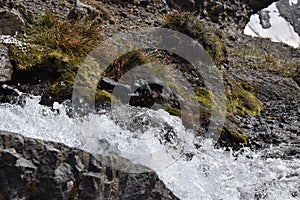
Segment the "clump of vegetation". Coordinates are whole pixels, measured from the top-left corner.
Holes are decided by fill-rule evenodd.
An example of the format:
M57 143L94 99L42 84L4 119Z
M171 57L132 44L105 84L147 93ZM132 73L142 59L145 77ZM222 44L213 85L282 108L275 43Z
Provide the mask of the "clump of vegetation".
M249 84L245 82L239 82L241 83L233 82L232 88L231 89L227 89L227 112L230 113L237 113L243 115L247 114L250 115L255 116L260 115L261 110L263 105L261 101L256 97L255 93L255 89Z
M78 67L85 57L94 47L100 43L103 39L99 25L88 19L83 18L75 21L61 19L53 14L47 14L37 19L35 23L29 27L25 28L22 33L18 34L18 38L26 46L25 50L12 45L10 48L10 58L16 67L21 70L31 70L38 67L48 67L57 73L59 77L52 87L52 93L59 98L67 98L71 93L71 89L75 79Z
M101 29L91 21L86 19L82 19L74 21L67 20L63 20L56 16L51 14L46 14L38 19L36 23L25 29L23 34L19 35L18 37L23 43L27 44L25 52L21 52L16 49L12 50L12 58L16 63L18 68L25 70L38 65L46 63L50 61L55 61L59 63L68 63L73 62L77 63L83 59L97 44L102 41Z
M212 112L211 114L212 107L213 109L213 103L215 102L212 102L213 94L211 91L206 88L202 87L197 87L196 92L196 98L198 102L200 105L199 114L200 112L200 120L205 120L203 119L208 118L212 116L213 114Z
M73 200L76 199L77 194L78 196L79 188L79 184L80 183L76 182L73 188L72 188L69 200Z
M232 125L240 123L234 119L236 114L243 115L250 115L254 116L259 115L263 107L263 103L255 96L256 89L248 83L231 80L225 90L225 95L214 93L204 85L195 87L193 92L189 92L185 91L180 79L180 75L176 74L174 69L184 70L188 69L192 69L192 66L177 58L169 57L164 54L162 56L150 54L149 60L155 63L159 63L158 67L153 66L149 70L154 73L159 75L159 77L164 77L164 79L169 81L165 84L188 102L194 104L190 107L194 108L197 106L198 110L190 110L183 108L179 108L168 105L164 105L164 109L172 115L181 117L184 123L189 123L193 125L200 125L202 128L207 126L211 117L225 117L227 122L224 129L221 130L223 136L227 138L231 138L232 143L242 143L247 144L248 140L246 135L244 135L242 130L237 126ZM251 52L257 52L254 48ZM164 67L159 68L160 65ZM166 58L167 56L167 60L163 60Z
M261 64L254 65L257 66L259 68L261 68L271 72L279 72L285 75L285 76L292 77L292 78L295 77L298 65L296 62L290 61L288 62L283 60L277 59L274 55L270 54L264 54L262 58L262 60Z
M251 67L253 67L257 68L271 72L280 73L288 77L291 77L295 79L297 75L297 69L298 65L297 61L293 60L293 59L288 61L277 58L277 57L270 53L267 53L260 49L254 46L245 46L245 47L237 49L233 49L233 50L230 55L243 59L243 61L241 61L236 65L239 66L243 66L243 64L248 65L251 63ZM250 58L247 63L244 62L245 58ZM253 58L256 62L251 61Z
M226 89L227 107L227 115L237 114L246 115L246 114L254 116L260 115L261 110L263 105L261 101L256 97L255 93L255 89L249 84L245 82L240 82L240 83L233 81L232 83L232 87ZM206 113L208 117L210 111L213 106L219 106L217 105L213 105L217 102L212 102L211 100L214 95L211 91L206 88L202 87L197 87L196 96L198 101L202 107L202 113ZM218 103L223 103L222 101Z
M118 58L106 69L105 70L104 75L116 81L117 81L127 72L135 67L148 63L147 57L146 56L142 50L133 50L135 51L131 51L123 55Z
M32 181L28 186L28 190L31 192L35 192L36 190L36 183L37 185L36 180L32 180Z
M234 149L239 149L241 145L247 145L249 144L249 140L247 136L244 134L240 132L239 127L235 127L237 126L230 122L227 122L226 124L221 131L221 134L219 140L218 139L218 144L222 146L229 146L233 148Z
M243 58L247 57L254 58L260 58L262 56L263 52L259 49L254 46L244 46L246 47L234 49L232 53L233 56L235 56Z
M222 141L221 144L225 145L229 144L233 144L238 146L238 144L248 144L248 138L243 132L236 124L240 122L236 122L234 116L235 114L256 116L259 115L263 107L263 103L256 97L255 92L255 88L248 83L244 82L238 82L232 81L232 87L228 87L226 90L226 108L227 108L226 116L221 116L226 118L226 123L224 127L221 131L222 132L220 140ZM222 112L216 113L212 113L213 108L222 109L223 107L217 104L225 103L221 101L217 102L213 102L212 99L216 96L211 91L204 87L197 87L196 93L196 97L200 105L200 122L216 115L224 114Z
M193 38L198 40L203 46L213 59L217 65L221 64L226 62L227 56L227 49L225 43L226 37L224 33L220 30L216 29L207 22L202 22L196 18L196 17L189 13L179 13L175 12L173 13L169 13L163 16L163 23L165 27L182 32Z

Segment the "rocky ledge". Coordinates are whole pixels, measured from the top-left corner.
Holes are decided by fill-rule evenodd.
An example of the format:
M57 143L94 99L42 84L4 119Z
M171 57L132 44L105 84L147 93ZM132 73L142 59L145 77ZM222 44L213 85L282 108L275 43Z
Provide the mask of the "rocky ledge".
M173 195L159 179L156 173L142 166L135 165L123 158L118 157L93 155L78 149L68 147L62 144L26 138L14 133L0 132L0 200L23 199L54 200L55 199L65 200L86 199L93 199L97 200L106 199L150 199L156 200L159 199L179 199ZM143 173L127 173L116 170L111 165L122 164L141 171Z

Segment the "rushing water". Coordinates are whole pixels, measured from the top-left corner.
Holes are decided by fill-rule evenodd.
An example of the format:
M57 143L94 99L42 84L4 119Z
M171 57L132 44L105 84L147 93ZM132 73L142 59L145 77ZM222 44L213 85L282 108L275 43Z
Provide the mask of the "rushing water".
M168 187L181 199L193 200L218 199L230 200L241 199L277 199L281 200L300 199L300 160L295 158L287 160L276 158L266 158L265 155L273 151L272 148L258 152L254 152L245 148L242 153L234 156L233 152L213 148L212 142L208 139L195 138L192 132L183 127L180 119L170 115L162 110L153 111L148 109L136 108L128 106L121 106L114 109L83 117L79 120L68 116L65 104L56 104L51 108L39 105L39 97L26 97L26 104L22 106L7 104L0 104L0 130L15 132L29 137L60 142L73 147L77 147L96 154L101 153L117 154L130 159L135 163L143 164L155 170Z

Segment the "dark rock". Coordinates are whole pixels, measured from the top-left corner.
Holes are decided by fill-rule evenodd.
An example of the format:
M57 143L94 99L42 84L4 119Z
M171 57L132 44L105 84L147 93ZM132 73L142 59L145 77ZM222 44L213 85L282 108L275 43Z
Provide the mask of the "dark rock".
M270 18L269 11L265 10L260 10L258 14L259 14L260 23L264 29L270 28L271 27Z
M300 36L300 20L299 22L300 14L300 8L299 10L300 3L299 1L295 4L290 5L290 1L283 0L276 2L276 7L277 7L280 13L280 16L284 17L287 21L291 23L294 28L295 32L297 32Z
M153 78L154 79L149 78L145 80L141 78L133 82L131 80L125 80L124 79L125 83L119 83L109 78L105 77L100 82L98 86L99 88L110 92L119 100L123 103L127 104L128 103L133 106L137 106L151 108L155 104L159 104L163 107L167 104L173 107L179 108L179 104L178 100L175 95L170 88L166 87L160 80ZM126 79L130 79L127 76Z
M101 89L112 92L113 91L115 87L119 87L123 92L128 94L131 90L131 86L129 85L121 84L109 78L106 77L104 78L100 81L99 86Z
M243 0L243 2L249 5L253 13L255 13L262 9L267 7L273 3L278 1L276 0L259 0L261 1L253 0Z
M300 65L299 65L296 70L295 72L294 79L300 88Z
M145 80L141 79L137 81L136 82L135 86L138 88L130 94L131 97L129 103L130 105L135 106L145 107L149 108L153 106L154 104L154 99L151 93L152 91L149 85Z
M22 27L23 26L25 25L24 20L21 16L19 12L17 10L13 10L1 9L0 12L0 35L14 35L15 33L20 31Z
M0 45L0 82L6 82L11 80L12 75L13 71L13 67L10 62L8 54L8 48L1 44ZM1 25L1 21L0 23ZM1 27L0 29L1 31Z
M4 132L0 132L0 193L3 199L37 199L41 200L66 199L96 199L94 200L104 199L177 199L158 178L156 173L142 166L134 165L124 158L108 156L94 156L81 150L71 148L61 144L26 138L16 134ZM110 163L128 163L132 167L142 170L141 173L129 173L117 170Z

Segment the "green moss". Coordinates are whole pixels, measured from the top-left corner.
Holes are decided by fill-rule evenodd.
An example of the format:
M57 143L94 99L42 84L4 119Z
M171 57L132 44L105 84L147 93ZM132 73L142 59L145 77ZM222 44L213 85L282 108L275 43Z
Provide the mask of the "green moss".
M164 108L164 110L168 112L170 114L176 116L181 117L181 110L176 108L172 108L170 105L166 105Z
M212 93L211 91L203 87L197 87L196 92L196 98L198 102L200 105L199 112L200 116L200 120L203 120L208 118L211 117L212 113L211 112L212 107L212 103L211 99L213 94Z
M229 143L225 145L228 146L228 145L237 147L241 144L243 144L248 145L249 141L248 137L244 134L243 133L239 133L236 129L233 129L227 126L224 126L221 132L221 139L223 143Z
M35 23L29 27L24 29L24 32L17 36L19 40L26 44L25 48L21 49L13 45L10 46L10 57L14 65L21 70L26 70L37 67L45 66L53 68L53 71L56 71L59 77L53 84L51 88L52 94L59 99L63 99L70 96L72 92L72 87L74 83L78 67L83 61L88 53L97 45L102 41L101 30L99 25L90 20L84 18L76 21L64 20L57 17L51 14L47 14L37 19Z
M68 63L79 58L83 59L102 39L100 28L91 21L84 19L73 21L67 20L63 20L51 14L46 15L41 17L31 26L25 29L23 34L18 35L19 40L28 45L23 49L19 49L15 46L11 46L11 58L16 64L18 68L26 70L37 65L47 63L54 60L58 63Z
M99 103L103 103L112 101L114 100L111 93L108 92L104 90L97 89L95 96L95 101Z
M198 87L196 91L196 97L199 103L207 108L211 108L212 107L211 103L212 104L211 100L212 92L209 90L203 87Z
M218 116L222 115L226 118L226 123L221 131L221 138L220 138L222 145L227 146L233 146L237 147L241 144L248 144L248 138L238 126L239 122L235 119L234 115L239 114L243 115L247 114L255 116L255 115L259 115L262 108L262 104L255 95L255 89L249 83L243 82L238 83L232 82L233 86L232 88L228 88L226 92L227 104L227 112L224 116L225 113L216 111L215 113L212 113L213 110L225 109L220 105L226 102L222 101L218 101L214 102L213 99L217 98L216 95L206 88L202 87L197 87L196 93L196 97L201 106L199 111L200 113L200 121L207 119L211 117Z
M228 50L225 43L226 39L226 35L222 32L211 25L207 22L202 22L196 18L196 17L189 13L179 13L175 12L173 13L169 13L163 16L163 23L165 27L182 32L193 38L198 40L203 46L207 51L213 59L217 65L221 64L225 62L227 58L227 54Z
M254 116L260 115L261 110L263 105L261 101L257 98L254 92L255 90L250 84L242 82L242 83L233 82L232 88L231 89L227 89L227 109L228 113L237 113L243 115L248 114Z
M77 198L76 197L79 191L79 186L76 184L73 188L71 192L69 200L73 200Z
M227 115L235 114L235 113L244 115L247 114L254 116L259 115L262 109L263 103L256 97L255 92L255 88L248 83L244 82L242 82L238 83L233 81L232 88L227 88L226 92L227 102ZM204 112L206 108L206 112L207 111L216 106L219 106L221 109L221 106L217 105L217 102L212 102L211 100L212 98L216 98L214 94L209 90L205 88L201 87L198 87L196 93L196 97L199 103L204 107ZM224 102L220 102L218 103L222 103Z
M28 186L28 190L32 192L36 191L36 182L37 181L33 180L32 181Z

